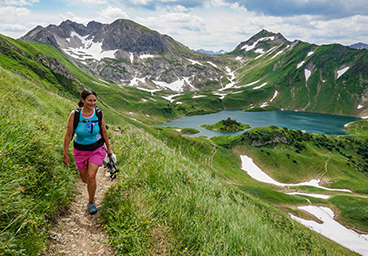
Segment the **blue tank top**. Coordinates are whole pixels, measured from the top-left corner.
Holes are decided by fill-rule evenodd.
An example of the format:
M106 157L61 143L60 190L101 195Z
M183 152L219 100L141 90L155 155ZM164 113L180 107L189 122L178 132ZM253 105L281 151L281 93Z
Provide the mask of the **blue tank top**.
M94 112L92 116L88 118L83 117L82 113L80 113L80 120L76 129L75 130L75 136L74 141L79 144L84 145L88 145L93 144L100 140L102 137L100 133L99 123L98 122L98 118L96 114L96 113L95 109Z

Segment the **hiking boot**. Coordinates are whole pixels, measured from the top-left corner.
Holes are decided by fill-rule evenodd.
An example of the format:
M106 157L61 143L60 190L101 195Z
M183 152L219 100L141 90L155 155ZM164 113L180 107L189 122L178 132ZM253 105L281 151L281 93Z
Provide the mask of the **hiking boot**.
M88 203L88 205L87 205L89 213L92 215L96 213L97 213L97 208L94 202L92 203Z

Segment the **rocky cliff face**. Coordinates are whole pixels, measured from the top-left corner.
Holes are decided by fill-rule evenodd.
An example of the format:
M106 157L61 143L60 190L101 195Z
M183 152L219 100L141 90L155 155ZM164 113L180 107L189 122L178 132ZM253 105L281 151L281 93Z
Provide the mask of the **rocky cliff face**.
M82 69L99 77L112 80L117 83L150 89L166 89L174 91L197 91L201 88L210 87L223 88L228 81L222 78L227 74L217 66L224 61L216 56L209 56L191 51L188 47L181 44L170 37L151 30L129 20L117 20L110 24L103 24L93 21L86 26L70 21L64 21L59 26L51 25L45 28L38 26L20 39L25 40L50 43L62 52Z
M205 101L208 96L215 98L228 109L258 109L270 110L281 109L344 115L368 116L368 76L367 72L368 62L368 52L364 50L356 50L340 45L314 45L297 40L290 42L281 35L263 30L246 41L242 42L231 52L221 55L211 55L195 52L170 37L149 29L129 20L120 19L108 25L92 21L87 26L70 21L65 21L58 26L52 25L45 28L38 26L21 39L39 42L47 42L53 45L82 69L95 76L123 85L130 85L144 90L161 91L156 93L164 97L168 94L176 95L183 92L206 93L192 96L191 106L199 101ZM213 108L217 109L214 103ZM177 99L182 104L182 100Z

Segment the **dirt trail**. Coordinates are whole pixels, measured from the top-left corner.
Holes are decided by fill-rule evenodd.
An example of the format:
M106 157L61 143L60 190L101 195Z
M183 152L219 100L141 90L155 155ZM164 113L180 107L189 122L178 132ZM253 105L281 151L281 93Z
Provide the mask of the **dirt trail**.
M77 191L75 199L71 203L70 208L65 216L62 216L58 221L56 226L52 227L49 232L51 239L50 250L45 254L50 256L63 255L79 256L92 255L103 255L105 256L114 255L112 248L107 243L107 236L105 231L102 226L103 222L100 218L100 215L104 193L113 183L110 179L108 169L101 167L96 174L97 186L95 201L98 211L95 215L90 215L87 210L88 196L87 189L87 185L83 183L80 179L77 185Z

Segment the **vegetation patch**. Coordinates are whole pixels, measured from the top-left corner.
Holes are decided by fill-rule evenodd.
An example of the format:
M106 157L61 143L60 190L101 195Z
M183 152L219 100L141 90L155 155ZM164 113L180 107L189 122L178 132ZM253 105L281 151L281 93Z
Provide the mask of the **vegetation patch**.
M245 124L239 123L229 117L225 120L222 120L216 123L217 124L209 125L205 124L200 126L206 129L211 130L222 132L232 132L241 131L250 128L250 126Z
M200 132L199 130L192 128L182 128L180 131L181 134L196 134Z

